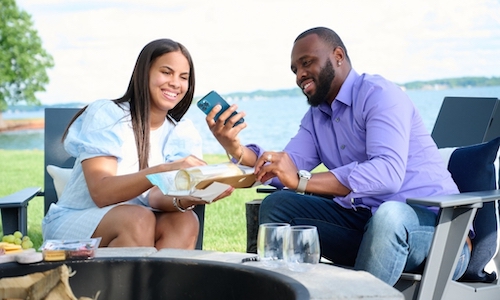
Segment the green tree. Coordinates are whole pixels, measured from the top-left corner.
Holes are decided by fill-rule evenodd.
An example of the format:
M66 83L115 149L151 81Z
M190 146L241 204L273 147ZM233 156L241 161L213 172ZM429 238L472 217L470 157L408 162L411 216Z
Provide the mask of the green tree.
M0 0L0 127L1 125L1 113L7 109L8 105L12 105L22 101L27 104L40 105L40 101L35 96L35 92L45 91L45 85L49 82L49 78L46 72L47 68L52 68L54 64L52 56L42 48L42 42L34 25L30 14L18 7L15 0Z

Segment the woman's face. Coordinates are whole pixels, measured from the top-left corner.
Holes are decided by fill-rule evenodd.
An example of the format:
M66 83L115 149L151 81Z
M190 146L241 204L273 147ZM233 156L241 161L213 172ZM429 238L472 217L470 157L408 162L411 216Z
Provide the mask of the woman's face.
M181 101L185 95L188 89L190 70L189 64L187 59L180 51L176 51L164 54L155 59L149 71L149 87L151 99L152 100L151 107L152 112L161 112L164 116Z

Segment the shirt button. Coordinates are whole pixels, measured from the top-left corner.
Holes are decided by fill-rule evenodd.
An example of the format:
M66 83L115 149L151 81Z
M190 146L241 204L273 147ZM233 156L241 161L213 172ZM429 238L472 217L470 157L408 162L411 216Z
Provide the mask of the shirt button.
M351 203L354 204L355 204L355 199L353 198L351 198Z
M340 147L343 151L344 150L346 146L345 145L341 145Z
M337 123L341 120L337 117L335 120L336 123L337 121Z

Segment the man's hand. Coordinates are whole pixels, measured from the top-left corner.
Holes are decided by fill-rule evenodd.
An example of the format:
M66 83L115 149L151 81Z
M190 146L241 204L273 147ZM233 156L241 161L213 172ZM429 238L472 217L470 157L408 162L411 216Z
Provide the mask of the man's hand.
M240 112L228 120L232 113L236 111L237 105L233 104L223 113L221 114L216 123L214 120L215 115L220 111L221 107L220 105L215 106L209 114L207 114L206 121L209 128L212 133L217 140L224 148L224 149L234 157L239 156L240 146L240 141L238 136L239 132L247 126L245 122L234 127L233 126L237 121L245 116L245 112Z
M296 189L299 181L297 173L297 169L295 165L286 152L270 152L266 151L257 161L255 165L255 172L257 180L261 182L265 182L270 179L274 177L278 177L282 184L291 189Z

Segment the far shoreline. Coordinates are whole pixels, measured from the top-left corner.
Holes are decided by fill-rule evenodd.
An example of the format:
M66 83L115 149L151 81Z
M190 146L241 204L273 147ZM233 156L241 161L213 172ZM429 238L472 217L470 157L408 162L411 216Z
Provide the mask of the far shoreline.
M3 121L4 125L0 127L0 132L8 132L26 130L33 130L44 129L44 121L43 117L38 119L11 119L5 120Z

